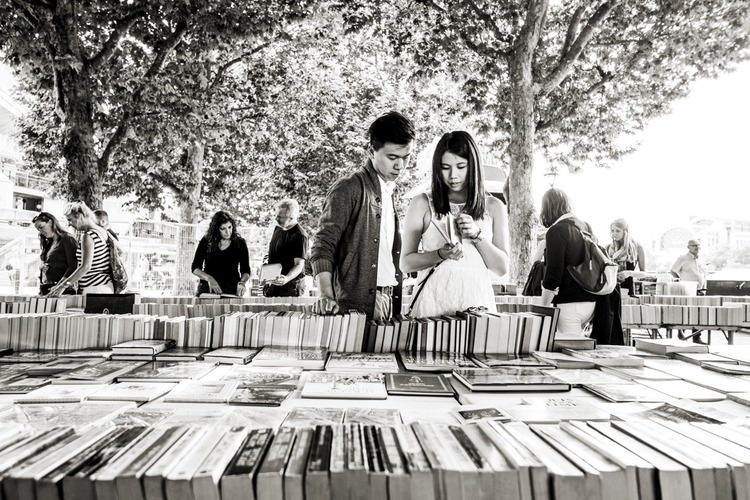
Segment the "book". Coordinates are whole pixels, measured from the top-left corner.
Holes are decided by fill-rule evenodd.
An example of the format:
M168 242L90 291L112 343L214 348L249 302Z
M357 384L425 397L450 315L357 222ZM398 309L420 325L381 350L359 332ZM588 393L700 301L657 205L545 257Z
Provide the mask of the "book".
M192 498L203 500L222 500L219 484L222 475L236 454L243 445L248 434L248 429L241 426L235 426L226 430L211 451L202 461L190 478Z
M301 398L334 398L357 399L387 399L387 394L383 375L379 373L345 373L323 372L310 372L305 379L300 394Z
M58 385L46 385L25 394L19 395L15 397L14 402L22 404L39 403L74 403L81 402L89 395L106 387L101 384L93 384L85 385L81 384L65 385L60 384Z
M250 429L248 436L229 464L220 480L221 498L225 500L255 500L254 480L256 472L273 438L273 431L269 428Z
M665 394L640 384L584 384L582 387L592 393L612 402L663 402L669 398Z
M154 361L143 365L136 369L116 379L120 382L135 382L144 381L167 382L178 382L184 380L192 379L196 380L201 378L215 368L216 364L205 361Z
M596 347L596 343L595 339L581 335L556 332L554 335L553 346L553 351L563 351L565 348L577 350L591 350Z
M294 444L286 464L283 475L283 485L284 500L304 500L305 484L305 474L308 457L314 436L314 429L310 428L298 428L296 431Z
M592 361L579 358L570 355L563 352L547 351L535 351L531 353L533 357L541 361L557 368L576 369L589 369L597 367Z
M474 405L462 405L454 410L452 413L460 423L472 423L484 420L496 420L499 422L506 422L512 420L512 417L506 412L496 407L486 407Z
M402 455L398 441L393 427L389 426L377 427L378 438L384 467L388 475L387 487L388 489L388 498L393 499L404 499L411 498L410 485L411 480L404 456Z
M185 380L178 383L164 398L164 402L199 403L226 403L228 399L234 392L237 386L236 382L210 382L189 380Z
M410 479L410 498L418 498L428 500L435 500L438 498L435 485L435 481L438 479L436 473L432 468L425 452L421 446L412 426L406 424L395 426L391 428L403 456L404 462L409 473Z
M473 353L468 356L474 361L477 366L485 368L490 368L504 366L525 367L551 368L555 366L533 355L533 351L531 355L527 354L495 353Z
M389 408L360 408L350 407L345 409L344 422L346 424L381 425L397 425L403 423L399 409Z
M616 346L600 346L595 349L579 349L563 348L562 352L571 356L591 362L598 366L619 367L637 367L644 366L644 359L632 355L623 350L614 348Z
M112 354L115 355L155 355L168 349L175 345L175 341L171 339L163 339L159 340L147 339L141 339L137 340L131 340L119 343L111 346Z
M324 368L328 371L351 372L376 373L399 373L399 368L395 353L378 353L356 352L331 352Z
M472 391L570 391L570 385L550 376L547 370L535 368L520 368L506 367L493 369L465 368L453 369L453 377Z
M452 396L456 393L448 382L444 375L427 373L423 374L389 373L385 375L385 383L388 394L397 395Z
M228 397L226 402L231 405L275 406L280 406L295 390L295 388L283 387L268 387L270 386L260 387L245 386L243 387L237 387Z
M190 446L186 454L179 460L175 464L164 476L164 490L167 499L191 499L195 498L192 489L192 478L197 472L201 465L210 455L214 449L221 441L225 433L224 427L209 428Z
M51 382L54 384L73 384L77 383L90 384L108 384L113 382L121 376L128 374L144 365L144 362L132 361L115 361L114 360L97 362L96 364L84 366L64 373Z
M279 366L288 367L298 367L308 370L320 370L324 369L327 356L327 351L319 348L274 347L265 345L251 361L251 366L258 366L275 367Z
M345 410L342 408L329 408L307 407L298 406L291 409L281 423L281 427L313 427L319 425L325 425L342 424Z
M684 380L642 380L639 383L677 399L691 399L695 401L720 401L726 398L726 394L710 389L706 388Z
M167 491L167 477L180 466L179 474L184 477L185 466L181 466L181 462L193 451L204 451L205 444L200 448L196 445L200 445L209 430L205 427L190 427L178 438L176 442L155 461L148 468L142 476L141 481L144 498L149 499L160 499L165 498L165 493L170 496L177 494L185 494L177 490L174 477L169 491ZM95 484L97 491L97 498L116 498L116 492L102 491L107 483L103 480L109 478L97 477ZM117 476L117 470L112 470L112 475Z
M25 372L27 375L37 377L59 374L103 362L104 358L92 359L82 359L58 358L58 359L45 363L30 366Z
M279 429L268 450L257 472L255 484L256 494L259 499L272 498L283 498L283 474L288 460L293 448L296 430L293 428L288 427Z
M563 421L579 420L586 421L606 421L610 419L610 413L598 407L588 400L584 398L552 397L530 397L523 398L521 404L512 405L504 408L509 415L515 420L531 424L556 423Z
M99 390L85 397L86 400L95 401L133 401L141 403L155 400L168 392L175 387L176 383L150 383L125 382L121 383L115 383L106 385Z
M169 347L171 348L155 354L155 361L195 361L203 359L203 355L211 350L210 348L200 347Z
M644 366L642 367L601 367L602 372L611 374L624 379L636 381L643 380L673 380L679 378L666 372L665 372Z
M208 352L203 355L204 360L208 362L238 364L247 364L258 353L258 349L241 347L222 347Z
M572 386L580 386L593 383L627 384L629 381L598 369L567 369L562 368L549 371L549 375L554 378L570 384Z
M330 500L332 496L331 493L331 485L329 479L329 471L331 464L331 450L333 438L333 429L331 425L316 425L309 453L305 476L305 498L308 500Z
M635 339L635 345L636 349L663 355L677 353L708 353L708 345L693 343L693 342L669 338L663 338L661 339Z
M716 362L705 361L700 364L702 368L722 373L736 375L750 375L750 366L746 365L735 364L730 362Z
M399 351L399 357L406 370L415 371L442 372L450 372L454 369L459 368L472 368L477 366L467 355L448 352L417 352L413 353L404 351Z
M282 274L282 265L278 263L272 264L262 264L259 275L259 281L262 283L275 280L278 276Z
M252 366L238 365L223 365L218 367L203 379L204 380L236 381L239 387L258 387L297 388L300 380L301 369L294 367L278 367L274 368L262 367L257 368Z

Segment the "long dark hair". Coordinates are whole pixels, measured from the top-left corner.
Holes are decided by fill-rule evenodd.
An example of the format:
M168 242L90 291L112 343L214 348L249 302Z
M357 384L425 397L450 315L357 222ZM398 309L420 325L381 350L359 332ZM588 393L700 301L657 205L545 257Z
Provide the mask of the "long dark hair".
M446 216L450 211L450 205L448 195L448 191L442 176L441 166L444 153L449 152L467 160L468 165L467 180L467 197L464 212L468 214L475 219L481 219L485 213L485 193L482 168L478 147L470 134L464 131L453 131L443 135L436 146L433 156L432 167L432 197L436 213L440 216Z
M232 225L232 232L230 237L231 243L229 244L234 244L239 236L236 230L236 222L233 216L228 211L217 211L214 215L211 220L206 236L208 243L208 253L219 251L219 245L221 240L221 236L219 228L229 221Z
M51 228L52 230L58 238L67 232L61 225L55 216L48 212L41 212L32 219L32 223L39 221L44 223L51 222ZM39 233L40 248L41 250L40 258L44 263L46 260L47 254L54 242L54 238L48 238Z
M544 193L540 212L540 220L543 226L548 228L563 215L572 211L570 203L565 192L557 188L551 188Z

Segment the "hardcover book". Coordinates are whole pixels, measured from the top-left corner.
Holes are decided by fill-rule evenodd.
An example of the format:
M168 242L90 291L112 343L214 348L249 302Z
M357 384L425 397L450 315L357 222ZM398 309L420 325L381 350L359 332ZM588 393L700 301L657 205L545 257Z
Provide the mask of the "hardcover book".
M417 352L399 351L399 356L405 368L411 371L448 372L458 368L473 368L477 366L469 357L463 354L459 354L447 352Z
M75 403L83 401L85 397L105 387L100 384L75 384L73 385L47 385L25 394L17 396L13 401L17 403Z
M376 425L397 425L403 423L399 409L389 408L346 408L344 418L344 424L351 424Z
M665 394L640 384L583 384L583 388L609 401L620 403L621 402L664 402L668 398Z
M621 349L612 348L612 346L600 346L595 349L583 350L564 348L561 352L583 360L591 362L598 366L621 367L637 367L644 366L644 359L629 354Z
M300 367L307 370L322 370L325 366L327 351L323 349L317 348L274 347L264 346L252 360L252 366L267 366L274 367L278 366L291 367Z
M192 361L203 360L204 354L210 351L210 348L198 347L172 347L164 351L158 353L154 356L156 361Z
M265 387L288 388L296 389L299 383L301 371L299 368L289 367L279 367L274 369L266 368L255 368L251 366L239 365L218 366L215 371L205 378L206 381L209 377L213 379L217 374L220 381L236 381L239 387Z
M248 500L253 498L254 486L253 484L256 472L273 438L273 431L269 428L251 429L247 438L227 468L220 480L222 500Z
M300 396L304 398L333 398L356 399L387 399L387 394L383 375L379 373L345 373L323 372L309 372L303 384Z
M563 421L581 420L586 421L606 421L610 419L610 414L583 398L551 397L532 397L523 399L521 404L510 406L504 409L515 419L527 423L557 423Z
M295 407L293 407L281 423L281 427L313 427L317 425L325 425L342 424L345 410L341 408Z
M385 375L385 383L388 394L397 395L453 396L455 392L443 374L432 374L428 373L424 374L398 374L390 373Z
M504 366L521 367L527 367L550 368L555 366L545 360L536 356L534 351L529 355L522 355L506 353L474 353L470 355L471 359L480 367L489 368ZM546 351L542 354L548 354Z
M58 374L100 363L104 361L103 357L94 360L90 359L82 359L58 358L58 359L45 363L30 367L26 370L26 374L30 376L44 376Z
M142 403L154 400L165 394L175 387L176 383L151 383L124 382L120 383L115 383L104 386L102 389L87 396L86 399L93 401L133 401Z
M454 378L473 391L494 391L498 392L509 391L570 391L570 385L550 376L547 370L535 368L508 368L482 369L472 369L468 368L452 370Z
M171 339L153 340L149 339L142 339L138 340L132 340L119 343L111 346L112 353L118 355L150 355L152 356L174 346L175 345L175 341Z
M677 339L663 338L665 339L635 339L635 346L637 349L663 355L677 353L708 353L708 346L703 344L697 344L689 341L685 341Z
M63 374L57 379L53 380L52 384L95 383L111 383L120 376L128 374L143 366L144 362L132 361L110 361L100 362L69 371Z
M470 423L485 420L495 420L499 422L506 422L512 420L512 417L505 411L495 407L485 407L473 405L465 405L457 408L452 412L459 422L464 423Z
M208 352L203 355L205 361L220 363L237 364L247 364L258 353L258 349L241 347L222 347Z
M541 361L557 368L572 369L591 369L597 366L591 361L578 358L562 352L548 351L536 351L532 352L532 356Z
M391 353L344 352L331 352L325 365L326 371L351 372L376 373L398 373L399 369L395 354Z

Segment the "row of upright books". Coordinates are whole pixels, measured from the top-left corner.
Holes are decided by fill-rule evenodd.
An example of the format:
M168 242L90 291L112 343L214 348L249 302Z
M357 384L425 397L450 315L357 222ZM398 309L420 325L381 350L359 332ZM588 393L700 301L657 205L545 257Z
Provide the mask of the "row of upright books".
M43 313L62 312L66 311L68 302L66 298L30 297L25 297L25 300L0 301L0 314L14 314L37 313Z
M717 306L693 305L661 304L622 304L621 319L624 325L674 325L739 327L750 324L750 304L740 303L728 303L727 305Z
M0 315L0 348L10 348L17 351L36 350L66 350L90 348L106 348L117 343L139 339L171 339L180 347L263 346L318 347L337 352L393 352L401 350L427 352L479 353L489 352L516 353L551 349L558 313L556 308L531 305L506 305L507 312L460 312L455 315L415 320L398 318L388 322L367 322L364 313L353 312L337 315L320 315L295 311L236 312L215 317L177 318L132 314L116 315L73 313Z
M330 499L451 500L547 500L742 499L749 497L750 437L745 427L729 427L715 424L656 421L571 422L549 425L484 420L464 425L429 423L378 425L355 423L271 427L225 426L100 426L78 431L63 426L33 432L20 426L9 426L0 431L0 467L3 493L7 499L72 500L93 499L148 500L233 499L326 500Z

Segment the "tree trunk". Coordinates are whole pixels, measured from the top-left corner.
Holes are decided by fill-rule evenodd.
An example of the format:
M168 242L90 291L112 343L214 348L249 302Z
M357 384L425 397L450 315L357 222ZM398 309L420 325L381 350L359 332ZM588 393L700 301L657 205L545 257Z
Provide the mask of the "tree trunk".
M509 71L511 86L511 121L512 129L509 147L510 162L509 183L509 194L510 210L509 219L512 255L510 279L512 283L522 286L531 268L531 256L534 249L533 240L536 224L536 217L532 196L531 183L534 164L534 137L535 133L534 112L534 83L532 71L533 55L539 39L546 15L548 0L531 0L528 5L527 17L509 60Z
M202 187L203 165L205 148L205 144L201 138L196 138L189 143L186 163L192 178L192 182L186 186L184 192L179 194L181 202L180 211L181 222L186 223L196 223L200 215L200 204Z

